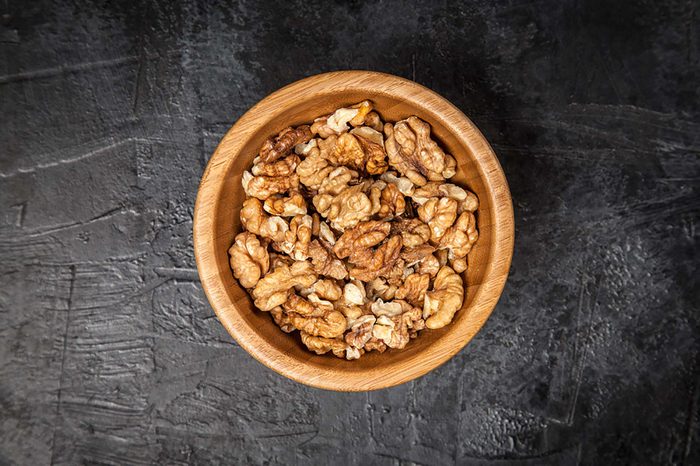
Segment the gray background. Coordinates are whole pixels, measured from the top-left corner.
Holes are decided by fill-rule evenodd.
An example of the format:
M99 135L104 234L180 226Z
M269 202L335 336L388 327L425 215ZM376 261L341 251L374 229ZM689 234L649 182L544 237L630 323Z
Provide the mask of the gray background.
M0 464L288 463L533 465L537 464L699 464L698 234L700 213L699 1L598 1L358 2L240 2L98 1L32 2L5 0L0 7ZM471 117L493 144L511 185L516 217L516 246L510 278L496 311L476 338L450 362L420 379L390 390L352 394L325 392L296 384L266 369L235 344L215 318L198 282L192 250L192 212L198 181L210 154L231 123L260 98L289 82L322 71L352 68L380 70L413 79L443 94Z

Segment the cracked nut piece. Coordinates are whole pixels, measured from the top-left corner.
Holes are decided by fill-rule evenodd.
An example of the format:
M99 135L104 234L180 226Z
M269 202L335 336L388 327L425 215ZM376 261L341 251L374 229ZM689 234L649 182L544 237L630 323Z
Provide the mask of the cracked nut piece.
M292 190L297 190L299 186L299 177L295 173L290 176L256 176L250 177L246 171L244 177L244 190L247 196L254 197L263 201L276 194L282 194Z
M343 314L338 311L331 311L319 316L306 316L293 312L288 311L290 319L295 328L310 335L328 338L333 338L341 336L344 332L346 328L346 320Z
M290 293L287 300L282 305L283 308L288 314L295 313L301 316L308 317L321 317L333 311L333 305L329 301L321 300L318 296L312 293L306 297L309 299L302 298L294 293Z
M321 279L312 285L312 292L316 294L319 297L326 300L335 301L339 299L343 296L343 290L334 280L328 279Z
M362 282L355 280L351 281L353 282L346 283L343 289L343 297L346 304L351 305L361 306L365 304L367 300L366 292Z
M366 343L372 336L372 328L376 320L376 318L372 315L363 315L354 320L349 332L345 336L345 341L348 345L359 349L363 348Z
M418 264L429 256L435 251L435 247L428 244L422 244L417 246L405 248L402 251L400 256L405 262L407 267L412 267Z
M265 176L272 177L289 176L293 174L301 159L295 154L290 155L271 163L259 162L254 164L251 170L252 174L256 176Z
M260 150L259 155L260 161L264 163L271 163L290 153L296 145L308 142L313 136L309 126L303 125L296 128L287 127L281 131L275 139L268 138L263 144Z
M447 229L453 225L457 217L457 201L450 198L444 197L442 198L431 198L424 204L417 209L419 218L430 227L431 233L431 241L437 243L447 230Z
M240 214L240 219L243 226L247 231L259 236L270 239L276 242L280 242L284 240L285 234L289 229L288 225L280 216L269 216L264 212L262 203L257 198L249 198L244 201Z
M379 115L376 112L372 111L367 114L364 123L364 125L378 132L382 132L384 126L382 121Z
M390 231L391 226L388 222L372 221L365 221L352 228L346 230L335 243L333 250L337 257L341 259L353 255L353 252L357 252L377 245L387 237Z
M395 172L391 171L387 171L380 178L383 182L394 184L398 189L404 196L412 196L416 188L412 181L405 177L397 177Z
M381 193L380 202L380 208L378 212L379 217L384 218L391 218L395 216L398 216L404 213L406 207L406 203L403 194L401 194L396 185L390 183L385 186Z
M376 142L376 138L373 140L365 137L360 134L368 132L366 131L356 133L356 137L365 155L365 171L371 175L379 175L385 172L388 168L388 164L385 151L383 147L383 140L381 144ZM371 133L370 136L374 136ZM370 128L362 127L368 129Z
M383 133L372 128L368 126L361 126L351 130L350 133L355 136L360 137L364 139L368 142L372 143L378 146L383 149L384 147L384 138Z
M388 347L398 349L404 348L410 339L407 326L400 315L396 315L393 319L386 316L380 316L373 327L372 331L372 335L376 338L383 341Z
M362 183L347 188L335 196L325 193L314 196L313 203L320 215L330 221L332 227L343 232L346 228L350 228L369 218L372 206L370 200L363 192L366 184Z
M393 317L394 316L399 315L403 312L403 308L400 303L392 301L386 302L379 298L374 302L373 302L370 308L373 314L378 317L383 316Z
M268 272L270 264L270 260L266 244L260 242L259 238L250 232L244 232L237 235L234 243L229 250L230 262L234 275L239 281L244 288L252 288L257 284L262 275Z
M300 332L302 343L311 351L320 355L331 351L338 357L343 357L345 351L347 346L343 340L338 338L327 338L316 336L302 331Z
M275 195L265 200L263 207L265 211L273 215L285 217L289 217L299 215L303 215L307 213L307 208L305 200L301 194L297 192L293 192L287 197Z
M425 185L415 190L412 197L415 202L422 205L433 197L448 197L454 199L458 202L458 215L465 211L474 212L477 210L479 203L477 196L473 193L454 184L448 183L430 182Z
M364 254L354 254L350 259L355 265L349 272L351 277L364 282L370 281L380 276L385 275L391 270L398 259L402 245L402 240L400 236L393 236L375 250L374 251L367 249Z
M252 292L256 307L263 311L268 311L277 306L281 305L287 300L289 290L296 286L305 287L311 286L317 279L311 263L304 261L298 261L290 266L282 265L278 267L258 281Z
M311 240L312 218L308 215L298 215L290 220L289 228L284 234L283 241L273 243L274 248L291 256L294 260L301 261L309 258L309 244Z
M289 317L282 309L282 308L278 306L273 308L270 312L274 321L285 333L290 333L297 329L293 326Z
M358 175L356 171L348 169L347 167L342 166L336 168L328 174L328 176L323 180L318 189L319 194L326 194L337 195L348 188L348 184L353 180L357 179Z
M309 189L316 190L321 186L321 184L335 168L325 159L320 156L320 154L315 154L309 156L300 162L296 170L300 183L309 188Z
M419 219L399 219L391 224L393 234L400 234L403 240L404 246L410 248L421 245L429 241L431 234L430 226Z
M367 283L366 287L367 295L370 299L375 299L380 298L385 301L392 300L398 287L390 284L384 279L379 277Z
M343 262L336 257L329 246L322 241L312 240L309 246L309 255L311 258L315 272L321 275L328 276L335 279L341 280L346 278L348 274L347 270Z
M384 130L386 137L385 145L389 159L389 164L420 187L430 181L441 181L452 176L456 173L456 162L454 158L444 152L430 136L430 126L425 122L414 116L404 119L394 125L386 124Z
M334 157L336 164L346 166L358 170L365 170L365 161L366 155L357 137L349 133L344 133L339 136L334 147Z
M431 278L436 276L441 266L437 258L432 254L431 254L424 257L416 266L415 273L428 274ZM457 272L461 274L461 271Z
M423 316L427 328L432 329L437 329L443 327L451 322L455 314L462 306L464 294L463 282L461 278L453 269L448 266L443 266L438 273L434 281L432 290L426 293L423 310Z
M422 306L424 301L425 294L430 284L430 275L426 274L413 273L405 278L404 283L396 290L395 298L405 300L413 306Z
M449 249L448 258L452 260L457 259L462 259L468 255L478 238L478 233L476 229L476 221L473 213L465 211L459 217L452 227L448 228L440 240L438 247L441 249Z

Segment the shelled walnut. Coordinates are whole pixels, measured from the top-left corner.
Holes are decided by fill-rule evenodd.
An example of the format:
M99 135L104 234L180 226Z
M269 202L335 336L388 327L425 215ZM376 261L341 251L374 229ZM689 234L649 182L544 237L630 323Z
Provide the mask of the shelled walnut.
M477 221L479 201L475 194L449 181L456 172L456 161L432 139L430 125L414 115L396 122L384 122L371 101L364 101L319 117L307 125L286 128L277 135L265 140L250 169L242 174L241 182L246 196L240 211L242 229L228 251L234 277L249 291L257 308L268 313L283 332L299 332L303 344L316 355L329 353L352 361L371 351L401 350L424 329L437 329L449 324L464 303L464 283L460 274L467 269L467 256L478 239Z

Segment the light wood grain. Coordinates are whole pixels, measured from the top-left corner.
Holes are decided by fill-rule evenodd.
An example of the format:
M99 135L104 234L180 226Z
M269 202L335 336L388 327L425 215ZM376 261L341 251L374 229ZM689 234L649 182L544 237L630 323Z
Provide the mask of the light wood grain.
M514 226L511 196L504 174L492 149L476 127L462 112L436 93L411 81L382 73L359 71L344 71L313 76L287 86L265 98L243 115L227 133L213 155L201 180L194 213L194 241L196 261L203 288L220 321L241 346L259 361L279 373L299 382L326 389L344 391L374 390L399 384L421 376L445 362L465 346L480 329L495 307L506 281L511 262L514 240ZM263 140L287 126L308 123L318 116L365 99L371 99L384 120L395 121L415 114L430 123L435 137L458 161L458 172L453 181L475 192L481 201L477 216L480 237L468 258L469 264L465 279L466 294L464 305L451 324L438 331L425 330L403 350L390 350L381 355L372 351L356 361L346 361L333 356L312 354L302 344L297 334L284 334L272 321L268 314L256 310L246 292L238 284L229 268L227 251L240 227L238 216L244 197L240 181L242 172L250 166Z

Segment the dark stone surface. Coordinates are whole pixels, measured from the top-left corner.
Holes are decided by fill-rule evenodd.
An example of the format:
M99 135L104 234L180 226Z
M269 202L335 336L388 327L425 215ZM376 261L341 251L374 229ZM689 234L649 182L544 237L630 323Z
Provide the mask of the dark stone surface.
M288 463L533 465L538 464L699 464L700 316L698 287L700 192L700 6L698 1L557 1L397 2L246 2L94 1L32 2L16 0L0 7L0 464ZM474 341L447 364L419 380L389 390L354 394L323 392L294 383L261 366L236 345L215 319L197 280L191 238L193 204L200 175L213 148L237 117L266 94L299 78L322 71L354 68L381 70L413 79L443 94L471 117L493 144L511 185L518 233L511 276L497 309Z

